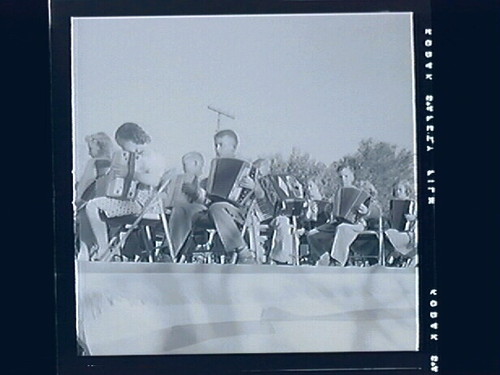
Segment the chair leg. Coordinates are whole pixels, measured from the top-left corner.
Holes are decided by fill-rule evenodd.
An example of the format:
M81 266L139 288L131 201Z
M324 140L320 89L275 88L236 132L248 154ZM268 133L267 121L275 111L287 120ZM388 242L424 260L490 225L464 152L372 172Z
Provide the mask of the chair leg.
M175 250L173 247L173 245L169 229L168 221L165 213L163 209L163 205L160 205L161 209L160 217L165 235L165 239L167 243L167 245L169 249L170 256L173 262L175 263L175 258L176 260L175 254Z
M377 264L381 265L385 264L385 253L382 241L384 237L381 237L379 233L369 232L360 232L351 245L352 247L358 239L360 240L367 241L367 239L362 237L368 234L371 236L375 236L377 247L376 254L363 254L363 250L361 253L357 253L354 247L350 248L347 265L352 265L362 267L368 267ZM373 259L376 263L371 263ZM371 243L372 239L369 240Z
M145 242L148 244L148 248L146 248L146 253L148 260L150 263L154 262L154 256L155 246L154 239L152 233L151 228L149 225L144 228L146 236L147 241Z
M298 229L297 218L296 216L292 216L292 226L293 248L293 265L297 265L296 266L300 265L300 239L298 233Z
M196 244L192 236L193 236L193 232L191 231L186 237L186 238L180 247L179 250L176 255L172 258L174 263L186 263L188 260L187 254L193 246L196 246Z

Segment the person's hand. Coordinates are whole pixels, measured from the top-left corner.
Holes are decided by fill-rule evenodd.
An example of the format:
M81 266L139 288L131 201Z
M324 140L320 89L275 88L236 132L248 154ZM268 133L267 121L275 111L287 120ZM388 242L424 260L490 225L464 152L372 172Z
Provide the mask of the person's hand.
M298 228L296 232L298 236L302 236L306 233L306 229L304 228L300 228L299 230Z
M405 214L405 217L407 221L414 221L416 220L416 216L412 214Z
M198 190L196 184L192 183L188 183L186 182L182 184L181 190L190 200L195 201L197 200L199 195Z
M247 176L246 176L244 177L243 177L239 184L240 187L245 188L250 190L254 190L255 188L255 184L254 180Z
M368 207L363 204L361 204L358 208L357 212L361 215L365 215L369 212Z
M314 201L308 201L308 207L307 205L306 215L305 215L307 220L310 220L317 217L318 213L318 204Z
M114 176L119 177L125 178L127 176L128 172L128 168L126 165L118 164L116 165L112 165L111 168L111 172Z

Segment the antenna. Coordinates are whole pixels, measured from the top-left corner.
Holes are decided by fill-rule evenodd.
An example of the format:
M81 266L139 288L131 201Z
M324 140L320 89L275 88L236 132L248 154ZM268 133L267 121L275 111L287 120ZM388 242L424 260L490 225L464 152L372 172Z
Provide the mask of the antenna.
M236 117L232 115L219 109L215 108L211 106L208 106L208 109L217 113L217 126L216 131L217 133L220 129L220 121L221 115L222 115L234 120L235 118Z

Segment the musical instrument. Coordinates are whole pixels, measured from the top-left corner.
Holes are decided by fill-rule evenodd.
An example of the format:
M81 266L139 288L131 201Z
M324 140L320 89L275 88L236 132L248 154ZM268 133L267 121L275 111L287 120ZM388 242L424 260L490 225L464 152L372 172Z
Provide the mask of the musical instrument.
M207 182L207 193L209 198L213 201L228 201L238 206L243 206L248 202L251 197L251 190L240 186L242 179L246 177L253 179L256 177L256 169L249 162L234 158L217 158L212 160L209 174Z
M255 212L258 219L261 222L271 219L274 217L275 208L273 204L265 197L263 198L256 198Z
M308 199L307 202L307 209L304 214L304 218L309 221L318 221L319 217L326 212L326 210L330 202L325 200L314 200Z
M122 255L121 253L130 235L138 228L140 223L153 205L157 204L160 196L168 185L170 184L174 176L174 171L171 170L166 173L160 186L157 190L155 194L151 195L145 203L141 213L137 217L133 223L129 226L126 232L122 235L116 236L111 239L107 249L99 260L104 261L111 261L115 259L122 259ZM162 223L166 241L169 249L171 259L175 259L174 250L165 213L163 209L163 205L160 205L160 219Z
M135 153L124 151L119 151L114 154L111 163L111 167L110 171L107 175L107 183L106 194L108 197L125 200L132 200L136 197L138 181L133 179L135 170L135 166L138 155ZM127 166L127 173L125 177L117 176L113 171L113 166Z
M357 220L359 215L357 211L362 204L368 207L370 198L369 194L363 190L359 189L355 187L342 187L337 195L337 199L333 203L333 215L337 217L345 220L349 222L353 223Z
M265 193L265 198L257 201L259 207L263 214L269 216L272 211L272 216L280 215L291 216L299 216L306 207L306 201L304 197L304 192L301 184L294 176L288 175L270 175L262 177L259 181Z
M408 221L405 216L407 214L414 214L415 210L415 201L411 200L393 199L389 202L390 211L389 216L390 224L391 228L396 229L400 231L409 231L411 222Z

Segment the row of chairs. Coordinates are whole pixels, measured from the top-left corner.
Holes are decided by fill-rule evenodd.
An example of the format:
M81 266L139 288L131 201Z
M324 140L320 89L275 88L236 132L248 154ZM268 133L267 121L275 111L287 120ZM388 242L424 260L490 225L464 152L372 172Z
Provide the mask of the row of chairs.
M218 237L214 227L202 228L201 235L192 231L178 253L174 252L170 235L169 224L170 210L164 208L160 193L165 186L161 186L148 208L156 205L159 209L154 211L146 210L139 216L126 216L106 219L110 233L110 251L106 260L113 261L193 263L236 263L236 258L234 254L226 254ZM415 258L402 256L394 251L381 230L367 230L360 233L351 246L347 265L355 266L371 266L376 264L392 267L407 267L415 264ZM274 240L274 233L268 224L263 224L258 221L255 210L250 209L245 222L241 227L242 235L246 238L250 248L257 253L257 262L261 264L270 264L275 263L269 257L269 252ZM308 246L297 223L297 218L292 216L290 220L292 230L293 242L292 257L294 265L308 264ZM379 228L383 228L380 221Z

